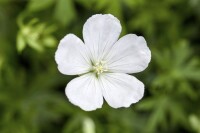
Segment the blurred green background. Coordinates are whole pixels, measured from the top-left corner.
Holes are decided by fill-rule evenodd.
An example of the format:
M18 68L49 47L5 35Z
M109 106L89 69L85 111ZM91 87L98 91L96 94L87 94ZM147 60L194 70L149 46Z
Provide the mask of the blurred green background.
M0 133L200 133L200 0L95 0L0 0ZM55 63L54 56L59 40L69 33L73 33L82 38L82 27L86 20L91 16L98 13L110 13L120 19L123 29L121 36L129 33L133 33L144 36L152 52L152 59L150 65L144 72L137 74L132 74L145 83L146 89L144 98L138 103L133 105L129 108L113 109L104 102L103 108L92 112L86 112L71 104L67 99L64 92L66 84L76 76L68 76L60 74Z

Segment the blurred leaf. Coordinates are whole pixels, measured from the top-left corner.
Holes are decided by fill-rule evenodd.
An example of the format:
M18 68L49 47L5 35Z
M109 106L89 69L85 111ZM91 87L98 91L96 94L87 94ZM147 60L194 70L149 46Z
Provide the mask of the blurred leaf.
M50 36L47 36L42 40L44 45L48 47L55 47L57 43L57 41L54 37Z
M74 8L74 4L72 0L58 0L55 8L55 12L54 16L57 21L63 26L68 26L76 17L76 10Z
M56 45L57 41L51 34L56 31L56 27L52 25L51 26L47 26L47 25L48 24L39 22L39 20L35 18L31 20L26 24L23 24L23 18L17 19L21 22L19 22L20 26L20 31L17 36L17 48L20 53L25 48L26 44L30 46L32 48L38 51L39 52L43 52L44 50L44 46L49 47L53 47Z
M178 106L177 101L176 99L172 99L172 96L169 100L169 97L166 95L161 95L156 97L155 97L144 100L139 104L137 105L138 109L142 110L151 111L151 113L150 118L148 122L147 127L145 130L147 132L156 132L158 128L158 127L162 127L162 129L166 129L168 127L173 126L178 124L183 125L187 124L185 122L186 120L185 113L181 107L182 106Z
M84 118L83 121L83 133L95 133L95 126L94 121L90 118Z
M26 43L21 33L18 33L17 38L17 48L18 52L19 52L23 51L26 46Z
M55 25L51 25L46 28L45 29L43 32L45 33L43 34L50 34L56 31L57 30L57 26Z
M200 133L200 120L197 116L193 115L190 115L189 118L190 123L192 128L198 133Z
M0 72L1 74L1 69L3 65L4 60L2 55L0 53Z
M122 1L120 0L108 0L110 1L106 0L102 0L100 1L96 1L95 8L96 10L100 10L100 12L103 8L105 11L105 13L112 14L122 21L122 8L121 10L122 6Z
M81 125L82 117L80 116L73 116L65 125L63 129L62 133L79 133L83 130L81 130Z
M29 37L31 38L27 38L27 42L30 47L38 51L39 52L41 52L45 49L41 46L43 45L39 45L41 44L37 42L38 40L38 36L37 38L38 34L36 33L34 34L33 34Z
M30 0L29 4L28 5L28 10L31 11L37 11L46 10L44 9L48 8L53 5L56 1L57 0Z
M153 53L153 57L155 60L155 62L159 69L157 70L158 76L153 79L152 86L154 88L165 88L165 91L169 92L173 92L173 89L176 85L176 92L187 95L188 96L192 99L196 97L197 97L193 87L191 85L192 81L200 81L200 72L198 69L200 65L198 59L192 55L192 51L188 45L185 41L180 41L178 45L174 45L171 49L157 50L156 49Z
M83 7L84 5L86 9L93 8L94 5L96 0L76 0L78 2L76 3L80 3ZM102 0L102 1L103 1L104 0Z

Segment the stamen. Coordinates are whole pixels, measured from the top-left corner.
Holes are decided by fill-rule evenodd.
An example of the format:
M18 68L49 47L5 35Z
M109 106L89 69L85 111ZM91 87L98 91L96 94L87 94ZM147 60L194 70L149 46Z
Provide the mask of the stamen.
M106 71L107 71L105 63L106 65L106 62L105 61L101 61L96 63L95 64L93 67L94 70L98 75Z

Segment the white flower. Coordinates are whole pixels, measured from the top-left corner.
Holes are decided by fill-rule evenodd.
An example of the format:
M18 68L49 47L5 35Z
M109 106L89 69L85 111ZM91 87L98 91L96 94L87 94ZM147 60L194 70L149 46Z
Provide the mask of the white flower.
M150 61L151 57L151 53L148 47L144 38L140 36L133 34L129 34L124 36L118 40L118 38L121 32L121 26L119 20L113 16L109 14L102 15L98 14L94 15L87 20L83 27L83 35L84 43L78 37L73 34L68 34L61 40L55 55L55 59L58 65L58 68L61 73L67 75L82 75L76 78L69 82L65 90L65 92L70 102L78 106L84 110L89 111L97 109L102 107L103 101L103 97L112 108L129 107L132 103L136 103L143 97L144 91L144 84L134 77L127 74L140 72L144 70L148 65Z

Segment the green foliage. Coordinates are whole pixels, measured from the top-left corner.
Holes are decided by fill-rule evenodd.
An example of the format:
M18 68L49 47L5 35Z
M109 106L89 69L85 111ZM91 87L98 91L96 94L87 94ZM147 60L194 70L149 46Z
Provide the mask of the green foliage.
M57 42L55 38L50 34L56 30L55 26L47 26L47 24L43 23L39 23L37 19L33 19L29 22L26 25L22 24L21 19L23 18L19 18L19 25L20 29L17 35L17 49L20 53L26 47L26 43L27 44L34 49L41 52L42 51L44 50L44 46L49 47L53 47L55 46Z
M49 7L53 5L55 1L56 0L42 0L44 1L38 0L30 0L30 1L27 6L29 11L33 12L36 11L34 12L44 10Z
M200 119L198 118L196 117L198 116L192 115L190 117L189 115L189 120L191 125L195 132L196 131L198 133L200 133L200 125L199 127L200 123Z
M70 22L72 22L72 20L76 18L76 10L74 8L73 1L71 0L58 0L58 1L55 8L56 9L55 12L55 18L61 25L66 26L64 25L69 25ZM65 17L62 16L64 15Z
M199 104L200 100L200 30L200 2L197 0L186 1L188 0L152 0L148 1L144 0L28 0L0 0L0 118L0 133L106 133L187 133L200 133L200 108ZM54 57L56 48L59 41L68 33L73 33L82 38L82 27L87 18L96 13L109 13L114 15L119 18L123 28L122 35L130 33L134 33L144 36L152 52L152 60L149 66L145 72L137 75L133 74L143 81L146 87L145 96L141 101L127 109L113 109L104 104L103 108L92 112L85 112L69 103L65 95L64 90L67 83L74 77L63 75L58 72Z

